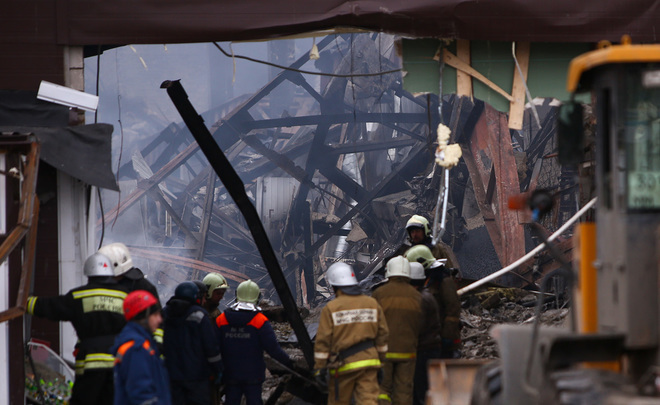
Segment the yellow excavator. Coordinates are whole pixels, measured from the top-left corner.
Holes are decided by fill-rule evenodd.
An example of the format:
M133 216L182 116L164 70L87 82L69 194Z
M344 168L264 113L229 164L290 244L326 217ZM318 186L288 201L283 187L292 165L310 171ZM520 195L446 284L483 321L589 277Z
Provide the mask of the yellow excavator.
M590 92L595 119L594 160L584 158L584 117L582 105L572 99L561 107L558 124L560 163L579 165L581 173L589 173L587 182L582 182L582 194L595 193L595 210L587 213L590 220L579 223L574 230L576 243L572 265L565 262L559 271L548 276L565 279L572 296L568 325L562 328L543 327L536 321L534 325L500 325L491 332L498 342L500 359L479 368L466 393L430 391L427 404L590 404L625 405L660 404L660 74L660 45L634 45L626 36L619 45L601 43L596 50L580 55L570 63L566 86L571 94ZM442 365L441 379L452 379L446 374L447 365ZM440 382L439 384L448 389L453 384Z

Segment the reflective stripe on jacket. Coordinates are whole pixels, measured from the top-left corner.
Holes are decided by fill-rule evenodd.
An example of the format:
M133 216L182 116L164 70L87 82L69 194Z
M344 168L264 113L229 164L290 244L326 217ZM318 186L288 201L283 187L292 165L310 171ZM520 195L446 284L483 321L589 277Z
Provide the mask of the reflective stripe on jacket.
M346 372L357 369L380 366L379 353L383 354L387 351L389 332L383 311L377 301L365 295L348 295L338 290L336 298L328 303L322 310L314 348L315 368L319 369L327 366L339 373ZM340 364L327 364L332 357L356 344L367 340L373 340L375 345L348 357Z

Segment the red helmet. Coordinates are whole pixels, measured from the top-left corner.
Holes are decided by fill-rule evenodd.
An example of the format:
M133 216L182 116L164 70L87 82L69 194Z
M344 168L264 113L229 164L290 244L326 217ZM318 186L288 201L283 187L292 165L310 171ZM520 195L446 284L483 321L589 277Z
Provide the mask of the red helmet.
M152 294L147 291L141 290L136 290L127 295L123 303L123 308L126 320L129 321L134 318L138 314L154 305L158 305L158 301Z

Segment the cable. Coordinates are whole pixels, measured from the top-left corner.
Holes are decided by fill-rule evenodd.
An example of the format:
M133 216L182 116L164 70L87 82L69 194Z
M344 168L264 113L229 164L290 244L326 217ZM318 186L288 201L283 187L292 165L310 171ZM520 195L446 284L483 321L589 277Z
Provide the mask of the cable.
M373 73L340 74L327 73L308 71L284 66L261 60L245 56L232 54L227 53L216 41L212 43L227 57L242 59L286 70L297 72L303 74L343 78L361 77L378 76L394 73L401 72L401 68L397 69Z
M457 291L459 296L484 284L516 268L540 251L546 247L546 243L541 243L541 244L513 263L500 270L489 275ZM561 227L547 239L550 242L557 238L562 233L575 222L595 204L598 198L593 198L579 211Z

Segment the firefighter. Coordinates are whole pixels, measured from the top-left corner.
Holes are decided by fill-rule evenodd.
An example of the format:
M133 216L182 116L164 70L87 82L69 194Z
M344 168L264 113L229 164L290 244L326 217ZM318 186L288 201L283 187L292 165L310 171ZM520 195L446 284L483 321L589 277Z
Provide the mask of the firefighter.
M411 284L420 292L422 300L421 304L423 316L417 349L417 355L415 367L413 391L413 405L421 405L425 404L426 392L428 389L428 370L427 365L429 360L441 358L442 326L440 319L438 306L434 297L428 289L424 287L426 279L425 273L423 265L417 262L410 262L411 273Z
M72 323L78 338L74 354L76 359L75 366L76 377L70 402L72 405L81 404L113 404L113 377L112 370L114 359L110 350L116 335L121 331L125 324L122 306L128 291L115 280L110 260L97 252L86 260L84 266L84 273L88 278L88 284L73 289L66 294L56 297L29 297L27 303L27 312L32 315L56 321L68 321Z
M457 290L455 282L446 266L446 261L437 259L433 255L428 247L424 245L415 245L408 250L405 254L409 261L414 262L418 262L424 266L427 279L425 285L433 295L438 305L439 313L442 326L442 358L456 358L460 357L461 338L460 335L460 301L457 294Z
M388 325L397 332L390 335L384 368L384 377L380 387L379 403L384 405L388 404L399 405L408 405L412 403L413 397L413 381L418 338L421 329L422 313L420 293L410 284L410 262L402 256L396 256L387 262L385 275L389 281L373 292L372 296L382 307Z
M281 348L278 343L273 329L267 317L260 312L261 308L257 306L260 294L259 286L250 279L239 284L236 290L237 302L217 317L216 323L219 328L219 338L225 367L223 381L225 385L225 405L239 405L244 395L247 405L259 405L263 404L261 396L262 384L265 379L265 371L264 350L273 358L289 368L293 367L291 359Z
M185 404L208 405L211 399L209 380L220 379L222 368L221 356L216 334L212 323L205 309L200 306L203 295L194 282L186 281L176 287L174 295L167 303L163 311L164 325L164 340L163 344L165 360L169 375L173 402L177 404Z
M426 218L420 215L413 215L407 222L406 228L409 244L402 245L394 255L402 255L410 248L420 244L428 247L431 251L434 257L438 259L447 259L447 268L458 268L458 263L454 254L450 247L440 240L433 246L429 222Z
M159 353L153 334L162 322L160 302L150 293L143 290L137 290L128 294L123 304L123 309L127 323L116 339L112 350L116 357L114 365L115 405L168 405L172 404L170 393L168 374ZM96 402L87 402L91 404Z
M333 287L336 298L328 303L322 310L314 348L315 376L320 383L329 384L328 404L350 404L353 397L357 404L374 405L378 403L379 387L378 376L382 361L388 349L388 328L383 311L376 300L361 293L352 266L340 262L331 265L326 272L327 281ZM325 380L329 374L329 383Z
M219 316L222 311L219 307L220 302L229 288L227 281L222 275L215 273L209 273L204 277L203 282L207 287L206 303L204 307L208 312L210 317L214 320Z
M139 268L133 267L133 263L132 258L128 249L123 243L115 242L102 247L97 251L109 258L113 267L115 276L120 284L126 287L129 292L139 290L144 290L150 292L158 301L160 306L160 301L158 292L155 286L147 280L145 275ZM155 337L162 351L163 330L159 327L155 333Z

